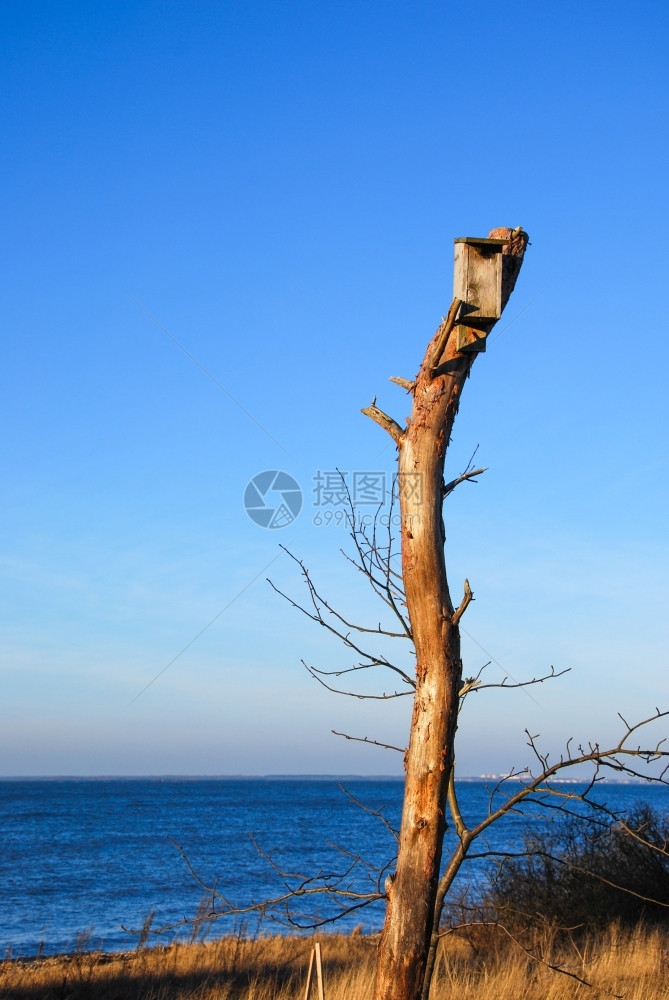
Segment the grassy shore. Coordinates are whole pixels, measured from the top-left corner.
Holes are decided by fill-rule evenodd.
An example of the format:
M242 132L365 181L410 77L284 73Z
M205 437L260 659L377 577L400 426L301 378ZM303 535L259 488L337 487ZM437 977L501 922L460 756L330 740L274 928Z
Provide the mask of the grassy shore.
M312 941L307 938L268 937L255 940L224 939L217 942L144 949L124 954L81 953L26 961L8 960L0 963L0 999L5 1000L233 1000L303 1000ZM443 943L432 991L433 1000L582 1000L586 996L618 995L630 1000L658 1000L669 997L669 935L657 930L623 931L615 927L578 943L557 943L546 933L534 943L545 962L562 965L565 970L597 987L590 991L575 978L554 971L528 955L497 930L479 933L469 940L449 936ZM326 1000L364 1000L372 995L377 938L356 935L321 935ZM311 996L318 996L314 982Z

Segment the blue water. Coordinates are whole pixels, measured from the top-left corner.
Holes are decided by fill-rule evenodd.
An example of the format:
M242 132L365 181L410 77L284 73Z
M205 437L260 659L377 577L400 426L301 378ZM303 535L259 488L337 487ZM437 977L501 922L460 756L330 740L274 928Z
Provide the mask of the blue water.
M190 873L174 841L182 847L198 877L238 906L272 897L284 892L284 882L258 847L284 871L313 875L320 871L345 871L356 854L381 869L394 855L394 838L377 816L363 810L341 790L337 779L262 779L116 778L112 779L20 779L0 781L0 954L25 955L73 950L85 940L85 946L117 951L136 947L138 939L120 927L140 928L151 911L156 911L152 927L163 927L195 915L205 893ZM391 826L399 824L403 786L400 779L343 779L344 786L370 810L381 810ZM619 810L645 800L664 813L669 809L669 790L651 785L606 784L599 787L599 798ZM461 810L470 825L487 814L489 795L485 781L468 781L459 786ZM519 847L529 818L515 815L491 830L491 847ZM342 930L362 924L366 931L381 927L384 905L377 903L351 914L340 925ZM244 918L246 932L282 932L283 926L252 916ZM376 873L363 867L350 878L355 889L372 889ZM325 901L310 900L309 913L329 917L335 910ZM484 877L483 862L472 862L463 877L476 883ZM216 936L240 927L240 918L216 923ZM168 943L178 932L172 929L149 943Z

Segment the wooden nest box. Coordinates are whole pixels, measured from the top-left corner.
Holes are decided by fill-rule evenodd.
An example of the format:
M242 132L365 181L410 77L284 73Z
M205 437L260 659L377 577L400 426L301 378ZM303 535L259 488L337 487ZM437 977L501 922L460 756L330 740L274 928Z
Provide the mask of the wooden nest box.
M502 249L508 240L465 237L455 239L453 295L462 301L456 329L458 351L486 351L486 337L502 312Z

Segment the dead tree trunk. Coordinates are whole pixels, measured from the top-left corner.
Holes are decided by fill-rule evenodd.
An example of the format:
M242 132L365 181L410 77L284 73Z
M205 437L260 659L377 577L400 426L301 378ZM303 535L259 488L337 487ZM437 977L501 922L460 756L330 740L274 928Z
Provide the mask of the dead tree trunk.
M406 780L396 873L387 880L387 909L378 957L375 1000L419 1000L422 991L433 924L445 826L445 810L457 720L461 674L459 621L472 597L468 582L460 606L455 610L449 591L444 554L445 533L442 510L445 493L444 461L463 386L477 353L485 348L485 338L501 314L516 281L528 239L522 230L494 229L486 241L463 241L474 256L474 272L467 273L467 264L456 260L456 298L429 345L415 383L394 379L413 394L412 414L405 430L373 404L363 411L391 434L398 446L398 477L402 524L402 573L416 656L416 686L409 743L405 758ZM483 301L489 293L498 303L491 307ZM481 266L487 275L474 273Z

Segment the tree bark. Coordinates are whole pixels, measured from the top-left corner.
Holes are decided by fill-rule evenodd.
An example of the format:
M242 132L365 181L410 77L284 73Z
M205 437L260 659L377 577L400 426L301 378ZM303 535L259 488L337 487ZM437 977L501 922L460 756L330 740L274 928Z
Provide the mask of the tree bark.
M457 299L430 343L413 388L412 414L405 431L374 407L364 411L389 431L398 444L399 495L402 524L402 567L407 606L416 651L416 686L409 743L405 758L406 779L396 872L387 883L387 910L378 955L375 1000L419 1000L422 992L434 916L445 826L445 809L457 722L461 673L459 615L455 615L448 584L444 552L445 534L442 512L444 493L444 461L464 384L477 353L457 352L455 327L460 304ZM502 309L512 292L527 243L527 235L521 230L493 230L489 236L509 239L503 250Z

